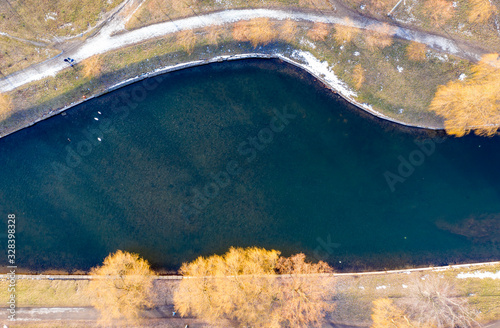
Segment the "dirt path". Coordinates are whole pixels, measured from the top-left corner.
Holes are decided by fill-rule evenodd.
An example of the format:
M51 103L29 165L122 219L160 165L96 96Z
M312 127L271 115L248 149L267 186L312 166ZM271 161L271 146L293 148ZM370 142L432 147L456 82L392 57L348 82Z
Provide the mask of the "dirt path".
M58 321L79 322L84 321L90 324L97 321L99 317L99 312L92 307L30 307L22 308L17 308L16 315L17 321L28 322L51 322ZM174 306L162 306L144 312L143 317L147 320L143 323L145 327L153 326L156 327L158 323L169 324L176 327L184 327L187 325L190 327L208 327L203 321L192 317L181 317L177 314L173 316ZM326 322L323 328L369 328L366 326L356 326L340 324L332 322Z
M27 83L54 75L69 66L62 59L68 57L74 58L78 62L97 54L101 54L113 50L183 30L201 28L211 25L221 25L238 21L263 17L280 20L291 19L298 21L319 22L347 25L370 30L375 28L380 22L343 9L336 11L325 11L321 13L304 10L296 10L290 11L266 9L246 9L242 10L228 10L156 24L130 31L125 31L125 20L123 16L116 14L100 27L97 33L82 43L65 49L62 54L46 61L29 67L21 71L12 74L0 80L0 92L10 91ZM402 27L392 24L395 32L395 37L420 42L433 49L471 60L478 60L484 54L484 50L474 48L464 41L457 41L444 37ZM349 18L348 22L345 17Z

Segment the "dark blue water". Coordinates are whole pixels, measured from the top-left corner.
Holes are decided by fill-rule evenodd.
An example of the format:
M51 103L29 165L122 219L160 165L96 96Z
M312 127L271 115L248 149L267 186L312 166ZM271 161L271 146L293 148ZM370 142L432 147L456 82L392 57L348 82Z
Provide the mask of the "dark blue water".
M157 267L172 269L198 256L224 252L231 246L257 246L279 249L285 254L304 252L312 258L327 260L338 269L393 268L409 265L443 264L500 259L498 243L491 233L479 235L474 229L498 229L500 170L500 138L445 138L434 132L404 128L375 119L346 104L305 74L275 61L245 61L236 63L221 63L178 72L120 89L0 140L0 211L7 233L7 213L15 213L17 217L16 251L17 265L37 270L59 268L70 270L87 269L101 262L108 253L121 249L140 253ZM463 229L464 220L472 218L474 228ZM7 235L1 234L1 248L6 249Z

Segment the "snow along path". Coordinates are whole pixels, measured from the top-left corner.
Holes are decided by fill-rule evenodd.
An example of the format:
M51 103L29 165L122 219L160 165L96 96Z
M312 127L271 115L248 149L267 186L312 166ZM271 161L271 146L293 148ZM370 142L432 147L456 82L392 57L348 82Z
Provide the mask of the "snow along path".
M331 23L345 25L371 30L382 24L377 21L353 14L346 20L342 17L331 14L327 15L320 15L299 11L287 11L264 9L247 9L243 10L229 10L150 25L133 31L126 31L124 26L125 22L119 18L112 19L93 37L88 39L79 47L71 51L64 53L64 57L72 57L78 62L97 54L105 53L109 51L183 30L201 28L212 25L218 25L256 18L267 18L279 20L291 19L301 21ZM451 39L395 26L393 26L395 36L403 39L415 41L425 44L431 48L471 60L478 60L483 53L477 50L470 50L465 43L461 44ZM55 76L58 72L68 67L61 56L57 56L42 63L31 66L23 70L10 75L0 81L0 92L10 91L25 84L51 76Z

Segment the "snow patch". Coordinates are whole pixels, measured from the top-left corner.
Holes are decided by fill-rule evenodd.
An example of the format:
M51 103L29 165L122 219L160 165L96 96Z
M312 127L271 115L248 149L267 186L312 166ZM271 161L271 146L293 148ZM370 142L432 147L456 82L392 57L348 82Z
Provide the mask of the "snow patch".
M50 12L46 14L45 15L45 22L49 20L56 20L57 16L57 13L55 12Z
M314 49L316 48L316 45L312 42L306 39L302 38L300 41L300 44L307 47Z
M457 275L458 280L459 279L476 278L482 279L487 278L496 279L500 279L500 271L495 272L497 273L490 272L476 271L472 273L461 273Z
M463 81L467 76L467 75L463 73L461 74L460 75L458 79L461 81Z
M297 59L302 60L306 65L301 65L305 69L309 71L314 75L322 78L327 84L346 97L351 98L356 96L357 94L353 91L343 82L338 78L332 70L327 61L322 62L309 52L296 50L292 53L291 57Z
M402 73L404 69L402 68L404 67L398 66L397 65L397 69L399 73Z

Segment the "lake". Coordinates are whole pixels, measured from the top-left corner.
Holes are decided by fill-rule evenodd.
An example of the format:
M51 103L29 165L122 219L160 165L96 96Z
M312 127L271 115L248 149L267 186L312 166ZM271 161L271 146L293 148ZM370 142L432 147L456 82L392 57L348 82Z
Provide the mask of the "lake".
M286 255L304 251L311 259L328 261L338 270L361 270L458 263L499 259L498 223L500 219L500 138L450 138L439 132L406 128L375 118L348 104L304 72L275 60L246 60L220 63L179 71L133 84L84 103L26 129L0 139L0 213L6 223L0 234L2 251L7 247L7 214L16 214L16 253L18 266L35 270L59 269L86 270L102 262L104 257L118 249L137 252L158 268L174 271L183 263L202 255L225 252L231 246L257 246L281 250Z

